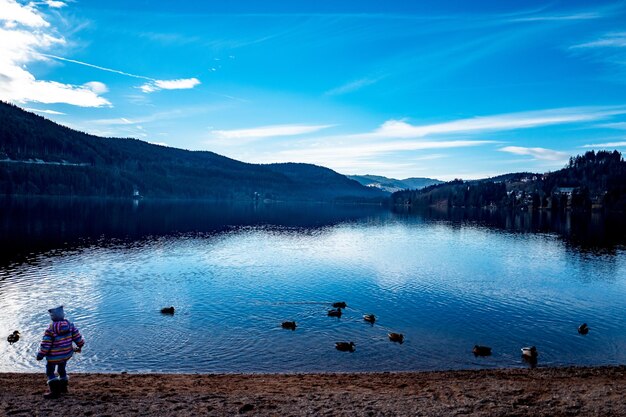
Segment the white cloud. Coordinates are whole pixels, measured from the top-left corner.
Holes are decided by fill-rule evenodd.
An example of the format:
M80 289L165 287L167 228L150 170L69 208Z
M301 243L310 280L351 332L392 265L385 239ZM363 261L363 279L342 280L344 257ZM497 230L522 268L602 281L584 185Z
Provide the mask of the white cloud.
M353 92L361 89L365 87L376 83L385 77L381 77L373 78L365 77L345 84L330 90L324 94L332 96L335 95L340 95Z
M189 89L193 88L201 83L197 78L190 78L188 79L160 80L155 79L150 82L143 85L139 87L143 92L147 93L151 93L163 89L168 90Z
M269 151L244 154L238 155L238 159L256 163L293 162L306 163L326 166L338 172L353 174L367 172L390 176L411 176L410 172L417 172L424 169L423 163L429 160L444 157L440 154L432 155L415 156L411 153L432 149L449 149L480 146L495 143L491 141L470 140L446 141L396 141L384 143L352 144L335 145L327 142L320 143L316 140L315 144L306 148L278 150L275 146ZM394 153L404 153L400 160L390 155Z
M428 155L412 158L413 161L423 161L439 159L444 158L447 156L443 154L431 154L429 155Z
M411 170L417 170L416 163L430 159L437 159L427 155L422 158L410 156L410 152L433 149L449 149L480 146L496 142L490 141L471 140L445 141L417 141L396 141L384 143L376 143L344 145L334 145L327 143L321 143L305 148L278 150L274 147L271 151L238 156L238 158L250 162L258 163L291 162L308 163L326 166L339 172L352 173L367 171L374 172L377 167L387 175L405 175L410 170L405 168L411 166ZM389 155L394 153L405 153L404 165L398 161L390 162ZM389 164L396 166L392 169Z
M54 115L65 115L66 113L56 111L47 109L42 110L33 108L24 108L24 110L32 112L47 114Z
M21 103L30 102L37 102L46 104L59 103L63 103L83 107L93 107L110 106L110 102L93 91L88 87L65 84L53 81L46 81L38 80L29 72L19 67L2 62L0 65L0 98L8 101Z
M61 1L51 0L45 0L45 4L52 8L62 8L66 6L67 6L67 4Z
M427 137L442 135L473 135L488 132L531 128L549 125L579 123L604 119L616 115L626 113L626 106L599 106L597 107L581 107L523 112L464 119L435 124L413 125L405 121L389 120L371 132L341 135L316 137L290 144L290 148L282 150L274 149L266 154L251 155L248 160L259 162L291 161L316 163L326 165L329 160L336 161L339 157L346 166L350 160L355 161L365 158L374 158L397 152L412 152L433 149L450 149L480 146L499 143L492 140L423 140ZM226 131L212 130L214 137L221 139L242 139L297 134L302 126L295 127L287 125L288 129L283 126L268 126L259 128ZM504 151L533 156L538 159L562 159L568 157L565 153L537 148L506 147ZM307 133L317 130L309 126L300 133Z
M154 92L158 90L153 84L147 83L139 87L144 93L150 93Z
M129 125L134 124L141 123L144 121L135 120L137 121L133 120L123 117L118 118L108 119L103 119L93 120L89 122L92 124L109 126L124 125Z
M52 103L65 103L85 107L92 107L109 106L110 102L95 92L89 84L81 86L45 80L38 80L28 69L27 65L37 61L44 61L48 58L41 56L41 52L64 45L66 41L63 37L56 34L54 30L35 7L33 3L23 5L13 0L0 0L0 23L4 21L4 27L0 29L0 89L0 99L21 103L29 102Z
M624 77L624 72L626 69L626 32L610 32L589 41L570 46L569 51L574 55L581 58L586 59L606 65L607 72L606 76L610 79L622 84Z
M169 147L169 145L167 143L163 142L152 142L148 141L146 142L154 145L156 145L165 147Z
M133 74L118 70L104 67L84 62L67 58L61 57L56 55L41 53L39 55L46 58L53 58L53 59L85 66L92 68L98 69L103 71L110 72L130 77L149 80L153 80L152 78L140 75Z
M155 83L156 86L162 89L190 89L201 83L197 78L190 78L188 79L162 80L156 80Z
M138 117L121 117L105 119L97 119L88 121L88 125L115 126L133 125L148 124L157 121L167 120L187 116L192 116L199 113L198 109L192 108L177 108L177 109L170 111L159 112ZM211 108L204 107L200 110L207 110Z
M181 89L190 89L201 83L197 78L166 80L158 80L147 76L130 73L85 62L50 54L39 53L39 57L50 58L57 60L76 64L104 71L122 75L129 77L147 80L149 81L137 88L141 89L145 93L150 93L158 91L162 89L170 90Z
M479 146L489 144L498 143L490 140L459 140L437 141L423 141L398 141L373 143L358 145L332 146L317 148L316 147L296 150L280 151L275 153L276 157L280 157L284 160L291 158L295 160L305 157L306 159L317 158L318 162L331 158L341 157L343 159L370 157L391 153L435 149L448 149Z
M599 39L592 41L580 44L574 45L570 47L571 49L584 48L604 48L609 47L618 48L622 48L626 47L626 32L619 32L615 33L610 33L605 35Z
M455 179L472 180L491 178L502 174L502 172L494 171L477 171L479 172L471 171L461 171L454 173L438 174L432 175L432 178L436 178L443 181L451 181Z
M211 133L216 139L253 139L270 137L303 135L314 132L334 126L335 125L301 125L295 124L293 125L277 125L265 126L247 129L227 130L212 130Z
M550 125L581 123L609 118L615 115L626 114L626 106L597 106L554 109L503 114L461 119L440 123L416 125L403 120L388 120L378 127L368 132L338 135L308 137L279 144L274 144L265 151L250 152L248 147L243 146L244 141L232 141L238 145L243 145L236 152L230 143L211 142L214 152L216 147L223 146L219 151L235 158L258 163L283 162L302 162L327 166L341 172L356 172L364 167L375 166L392 160L412 164L413 170L425 165L434 166L429 160L453 155L443 153L443 151L498 144L504 146L501 141L487 139L485 135L494 132L533 128ZM570 157L567 153L548 149L507 146L500 149L502 151L531 157L543 164L562 164ZM246 129L226 132L236 132L229 136L221 131L212 131L221 133L220 138L242 138L277 133ZM422 151L441 150L442 152L424 156Z
M602 18L603 16L602 14L595 12L588 12L586 13L565 14L559 15L551 15L528 17L521 18L517 18L510 20L513 22L522 22L545 21L565 21L588 20Z
M398 138L413 138L439 134L460 133L477 133L489 131L500 131L531 128L556 124L574 123L604 119L611 116L626 113L626 106L605 107L578 107L514 113L457 120L443 123L424 125L413 125L401 120L389 120L372 133L366 135L375 137Z
M101 94L105 93L109 91L106 85L103 83L95 81L90 81L92 82L85 83L84 86L92 91L97 94Z
M37 10L32 3L23 5L14 0L0 0L0 21L7 22L11 28L18 24L33 28L49 27L49 23L45 21L41 14Z
M528 155L540 160L557 161L564 161L569 158L569 154L567 153L544 148L536 147L532 148L524 147L512 146L508 146L499 149L500 151L505 152L511 153L519 155Z
M97 135L101 135L123 137L135 136L146 137L145 132L148 131L153 135L152 129L163 129L159 127L164 121L185 118L191 120L196 119L202 115L224 108L219 104L213 105L209 105L182 107L178 107L172 110L150 113L127 115L111 118L107 118L86 120L76 124L73 127L79 130L91 133ZM167 133L157 133L158 135L167 136ZM134 108L132 110L136 111L141 109Z
M404 178L409 171L412 175L416 176L418 172L423 172L428 169L424 167L417 167L412 163L405 163L378 161L355 161L343 163L339 163L332 166L332 169L345 175L361 175L371 173L374 175L384 175L391 178Z
M583 145L582 148L617 148L626 147L626 141L622 141L620 142L610 142L606 143L590 144Z
M610 123L600 124L596 126L598 127L610 128L615 129L626 129L626 122L616 122L614 123Z

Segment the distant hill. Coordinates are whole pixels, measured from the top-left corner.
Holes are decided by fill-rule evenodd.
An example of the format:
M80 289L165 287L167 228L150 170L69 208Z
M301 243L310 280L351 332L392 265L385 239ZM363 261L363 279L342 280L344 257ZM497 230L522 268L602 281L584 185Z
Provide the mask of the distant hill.
M383 176L369 175L351 175L347 177L356 181L365 186L377 188L390 193L407 189L420 189L435 184L443 183L443 181L429 178L408 178L400 180L392 178L388 178Z
M116 197L131 197L136 189L143 197L166 198L252 199L322 201L347 200L382 200L386 195L379 190L366 187L329 169L307 164L285 164L263 165L243 163L208 151L191 151L155 145L135 139L98 137L65 127L13 105L0 102L0 195L58 195Z
M408 206L472 207L502 207L532 209L548 209L552 210L575 209L585 210L594 209L603 209L613 211L626 211L626 164L620 152L616 151L593 151L571 158L567 166L560 170L544 174L520 173L507 174L483 180L466 181L458 180L431 186L415 191L400 191L392 194L393 204Z
M542 174L527 172L519 172L517 173L509 173L496 176L484 179L474 180L467 181L470 182L522 182L531 179L538 176L541 178Z
M310 189L315 190L315 194L327 198L334 196L339 199L342 194L348 195L351 193L363 193L363 185L351 179L328 168L302 163L275 163L262 166L271 171L284 176L295 183L302 184L306 184ZM378 190L372 190L366 187L365 188L371 191L376 191L370 195L381 197L389 195Z

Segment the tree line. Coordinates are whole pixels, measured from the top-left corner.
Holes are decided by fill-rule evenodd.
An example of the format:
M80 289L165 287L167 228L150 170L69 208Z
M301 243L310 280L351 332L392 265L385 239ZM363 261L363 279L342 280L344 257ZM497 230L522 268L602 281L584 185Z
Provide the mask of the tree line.
M571 157L567 165L561 170L544 174L523 173L519 174L510 174L493 179L474 181L464 181L459 179L442 184L430 186L420 190L405 190L394 193L391 197L394 205L460 207L474 208L485 207L563 210L568 209L578 210L601 209L616 211L626 210L626 164L621 153L616 151L589 151L582 155Z

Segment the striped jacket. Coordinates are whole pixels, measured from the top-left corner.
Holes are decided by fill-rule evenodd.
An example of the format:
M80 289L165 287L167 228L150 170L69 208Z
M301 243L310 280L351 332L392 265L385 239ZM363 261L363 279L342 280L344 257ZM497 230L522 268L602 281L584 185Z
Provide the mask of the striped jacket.
M39 357L46 357L48 363L58 363L67 361L73 356L73 342L79 347L84 346L84 341L78 329L70 322L66 320L52 322L45 331L38 354Z

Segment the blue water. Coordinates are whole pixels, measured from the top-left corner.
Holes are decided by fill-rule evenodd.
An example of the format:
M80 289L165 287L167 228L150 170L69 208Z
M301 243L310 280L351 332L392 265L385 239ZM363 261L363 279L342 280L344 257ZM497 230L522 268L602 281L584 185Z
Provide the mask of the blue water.
M264 215L245 212L246 223L232 218L193 230L176 223L168 233L145 231L122 239L119 232L80 240L80 232L29 252L28 241L41 242L41 237L32 237L0 267L0 372L42 370L34 356L48 319L46 309L62 303L88 342L83 352L70 361L71 371L187 372L273 372L429 370L527 366L520 358L521 346L537 345L540 366L626 364L626 251L623 244L592 251L573 244L558 233L522 233L471 221L438 219L394 213L384 209L370 210L358 216L353 212L327 217L294 208L288 216L308 215L312 221L276 222L267 217L272 207L262 209ZM326 316L333 301L345 301L349 305L340 319ZM474 343L492 346L493 356L478 359L471 354ZM354 341L355 353L338 352L334 346L336 341ZM12 347L3 339L15 329L22 331L22 339ZM406 341L400 345L387 340L389 331L404 333ZM296 320L297 331L281 330L281 321ZM160 315L159 308L172 305L177 308L174 316ZM373 326L361 320L364 313L374 313L378 319ZM591 329L587 336L578 335L577 326L586 321Z

